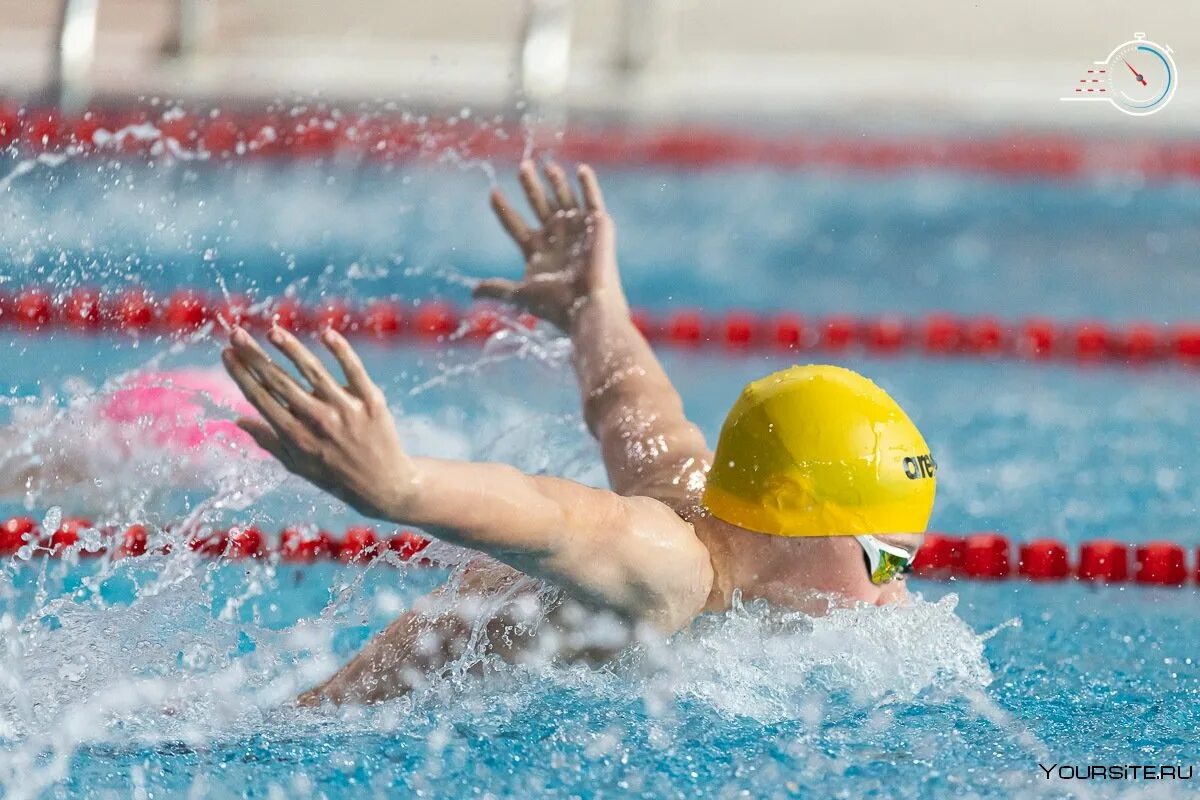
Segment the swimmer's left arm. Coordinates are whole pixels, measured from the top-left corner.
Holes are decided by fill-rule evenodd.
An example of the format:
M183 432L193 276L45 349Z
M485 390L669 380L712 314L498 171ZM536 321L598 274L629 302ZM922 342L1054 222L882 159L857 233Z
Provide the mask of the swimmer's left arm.
M480 281L475 296L511 302L555 324L572 338L573 361L580 388L585 421L599 442L613 491L626 496L644 495L666 503L685 516L693 512L712 455L699 428L687 418L678 392L647 342L634 323L621 284L617 260L614 222L608 213L596 175L586 164L578 168L580 192L576 193L563 169L553 162L546 165L544 183L531 161L522 162L518 175L538 225L529 225L498 189L492 193L493 210L526 259L526 273L520 281L497 278Z
M272 360L245 331L236 328L223 355L225 367L263 418L239 420L239 425L287 468L369 516L423 528L446 541L479 550L519 570L554 582L579 599L671 630L687 622L707 599L712 572L708 557L689 526L663 504L645 497L626 497L559 478L527 475L508 465L410 457L403 449L385 399L344 337L330 330L322 338L341 365L348 382L343 388L312 353L287 331L274 327L268 337L295 365L312 388L308 390Z

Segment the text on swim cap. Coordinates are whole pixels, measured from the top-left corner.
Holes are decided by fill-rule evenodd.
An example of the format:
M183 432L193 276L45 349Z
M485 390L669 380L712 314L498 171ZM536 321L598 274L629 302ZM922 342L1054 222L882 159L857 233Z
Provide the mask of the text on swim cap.
M937 470L937 464L930 454L925 454L914 457L905 457L903 460L903 467L906 475L909 479L914 480L934 477Z

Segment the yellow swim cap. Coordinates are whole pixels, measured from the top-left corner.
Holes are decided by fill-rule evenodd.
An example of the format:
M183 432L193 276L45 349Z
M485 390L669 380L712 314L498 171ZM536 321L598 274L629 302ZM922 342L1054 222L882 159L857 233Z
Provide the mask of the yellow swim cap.
M855 372L835 366L813 365L785 369L747 385L724 422L702 501L716 518L754 531L792 537L924 532L931 514L936 488L936 465L921 434L899 405L877 385Z

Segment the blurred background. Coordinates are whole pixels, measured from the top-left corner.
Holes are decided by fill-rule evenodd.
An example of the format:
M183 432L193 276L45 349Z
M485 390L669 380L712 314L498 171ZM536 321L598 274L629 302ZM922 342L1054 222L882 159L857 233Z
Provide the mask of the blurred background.
M839 126L1022 126L1100 128L1137 132L1186 131L1198 122L1200 100L1185 92L1174 99L1170 112L1132 121L1099 103L1080 108L1057 102L1083 70L1137 31L1173 48L1187 83L1188 54L1200 51L1200 27L1180 24L1181 4L1095 0L1084 7L1072 2L895 3L879 0L838 3L801 3L764 0L464 0L442 3L375 0L104 0L5 0L0 3L0 69L9 96L85 103L89 95L255 100L313 93L341 101L393 100L414 106L494 108L520 97L557 108L656 119L752 116Z
M1193 763L1200 719L1197 595L1200 492L1200 269L1200 102L1190 86L1200 27L1188 2L920 0L537 0L0 0L0 744L0 797L59 797L563 796L766 797L1064 797L1064 783L1044 781L1035 763ZM290 697L329 673L447 572L378 559L362 565L364 518L256 453L214 436L193 448L194 420L175 408L120 404L129 389L218 384L225 323L279 320L308 336L328 324L348 331L390 402L406 446L417 455L491 461L604 486L600 453L583 423L568 353L554 331L470 300L478 278L519 275L522 259L490 214L489 190L518 194L513 164L523 154L595 163L618 230L622 281L639 322L710 443L743 383L798 362L837 362L869 374L912 414L940 464L934 530L949 561L914 583L914 604L786 624L749 606L611 670L504 667L471 650L411 702L331 716L290 707ZM1134 118L1104 103L1063 103L1096 64L1138 33L1172 49L1183 87L1160 113ZM1123 542L1115 587L1070 581L1098 539ZM235 412L195 389L187 411L226 425ZM320 547L329 564L296 561L283 532ZM1053 554L1054 580L1032 583L1027 552ZM1128 797L1137 787L1085 784L1090 797ZM130 534L140 531L145 557L120 557Z

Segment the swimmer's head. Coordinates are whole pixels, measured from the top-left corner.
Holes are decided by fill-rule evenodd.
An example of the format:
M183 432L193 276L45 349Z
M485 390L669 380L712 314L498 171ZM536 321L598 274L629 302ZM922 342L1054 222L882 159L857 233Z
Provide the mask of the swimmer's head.
M702 502L716 518L748 530L785 537L812 537L923 533L935 502L936 464L922 435L898 404L872 381L852 371L834 366L812 365L785 369L747 385L723 424Z
M137 433L139 440L176 452L198 453L212 446L242 450L256 457L266 457L266 453L257 447L251 438L228 417L231 413L246 416L256 416L256 410L245 401L235 385L223 371L197 368L154 370L126 376L112 393L102 399L99 410L104 419L119 426L131 435Z

